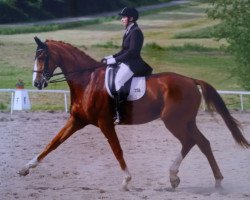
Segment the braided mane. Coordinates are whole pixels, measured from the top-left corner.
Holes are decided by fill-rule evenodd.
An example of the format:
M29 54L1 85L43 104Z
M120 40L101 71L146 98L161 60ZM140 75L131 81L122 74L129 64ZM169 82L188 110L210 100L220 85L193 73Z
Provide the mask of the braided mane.
M100 65L100 63L88 55L83 51L69 43L67 43L62 41L50 40L48 39L45 41L48 45L48 43L52 43L57 45L60 46L67 48L70 48L71 49L70 53L72 54L73 53L79 54L79 56L83 56L85 59L89 60L90 64L94 66L99 65Z

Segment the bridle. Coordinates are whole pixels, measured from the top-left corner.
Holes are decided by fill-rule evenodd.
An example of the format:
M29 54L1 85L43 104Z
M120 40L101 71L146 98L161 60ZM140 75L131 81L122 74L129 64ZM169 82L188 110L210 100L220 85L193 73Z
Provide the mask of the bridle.
M33 70L33 72L37 73L41 73L42 75L42 79L47 83L54 83L63 82L67 80L70 76L72 76L77 73L84 73L90 71L94 71L97 69L101 68L106 67L106 66L102 64L102 65L95 67L91 67L75 71L73 71L65 73L64 72L54 73L49 72L49 57L50 57L49 53L47 49L46 49L41 48L36 50L36 54L35 59L38 57L40 52L45 51L45 58L44 69L39 71L37 70ZM53 80L49 80L53 77L58 76L60 75L65 75L62 77L60 77ZM57 67L59 67L58 65Z

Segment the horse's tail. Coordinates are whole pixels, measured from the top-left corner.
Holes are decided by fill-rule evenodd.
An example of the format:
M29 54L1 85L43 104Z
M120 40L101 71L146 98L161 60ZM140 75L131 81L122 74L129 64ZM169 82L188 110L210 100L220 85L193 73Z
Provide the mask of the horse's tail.
M229 129L231 132L233 137L237 143L241 146L246 148L250 148L250 145L243 135L241 130L242 130L240 123L234 118L232 117L223 100L216 90L209 84L203 81L199 80L194 80L196 84L196 85L200 85L202 91L203 97L207 106L210 111L216 110L221 116Z

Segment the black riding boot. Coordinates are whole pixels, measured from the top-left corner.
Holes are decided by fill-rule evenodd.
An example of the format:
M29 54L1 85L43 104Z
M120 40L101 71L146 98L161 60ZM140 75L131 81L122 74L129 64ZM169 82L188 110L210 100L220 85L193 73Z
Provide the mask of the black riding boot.
M114 97L115 98L115 102L116 110L115 108L116 114L114 124L120 124L122 120L122 106L124 102L125 101L124 96L122 89L121 89L118 91L117 92Z

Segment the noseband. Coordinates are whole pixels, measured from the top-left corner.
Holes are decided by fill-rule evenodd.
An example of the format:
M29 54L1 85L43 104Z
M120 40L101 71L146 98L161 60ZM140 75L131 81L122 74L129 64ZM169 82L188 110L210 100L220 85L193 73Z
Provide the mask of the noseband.
M36 53L35 59L37 59L38 55L39 57L40 52L45 51L45 58L44 69L40 71L35 70L32 72L41 73L42 73L42 77L47 83L52 76L53 78L53 74L49 72L49 54L47 50L48 49L38 49L37 48Z

